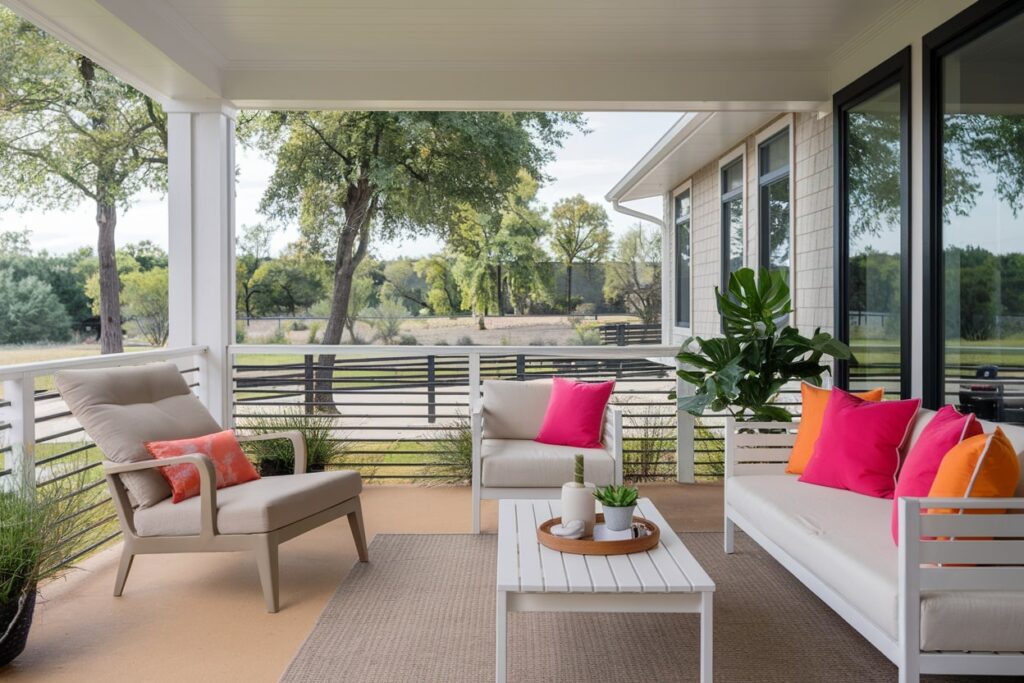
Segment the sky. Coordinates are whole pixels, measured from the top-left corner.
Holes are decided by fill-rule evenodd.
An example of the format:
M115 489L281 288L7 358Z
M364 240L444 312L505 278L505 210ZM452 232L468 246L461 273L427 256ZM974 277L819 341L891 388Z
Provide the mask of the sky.
M604 204L611 220L613 232L620 234L637 223L636 219L614 212L603 196L633 166L679 117L679 113L588 113L586 117L589 134L576 133L566 140L547 170L553 181L539 190L538 200L549 207L562 197L582 194L590 201ZM62 254L95 243L96 231L93 205L84 203L69 211L0 211L0 232L29 229L33 249ZM119 217L117 228L117 246L148 239L166 248L168 225L166 197L155 193L140 193L130 208ZM240 146L235 152L239 173L236 194L236 226L240 233L243 226L264 220L258 211L259 202L273 169L272 162ZM374 252L378 258L389 259L399 256L419 257L440 250L436 239L421 238L374 244ZM660 198L630 202L630 207L656 215L661 213ZM297 237L294 229L285 228L275 236L273 247L277 252Z

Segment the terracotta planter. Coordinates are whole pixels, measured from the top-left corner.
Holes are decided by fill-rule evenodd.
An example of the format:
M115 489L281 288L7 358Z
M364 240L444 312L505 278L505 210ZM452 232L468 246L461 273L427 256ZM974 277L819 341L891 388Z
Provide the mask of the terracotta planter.
M6 603L0 603L0 667L7 665L22 653L25 648L33 617L36 595L34 586L29 592L25 593L19 598Z

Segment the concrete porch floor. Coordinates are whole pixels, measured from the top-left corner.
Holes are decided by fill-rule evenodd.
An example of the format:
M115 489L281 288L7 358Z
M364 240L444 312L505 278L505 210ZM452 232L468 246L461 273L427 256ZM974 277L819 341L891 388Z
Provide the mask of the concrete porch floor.
M276 681L313 626L325 603L357 559L347 523L343 518L283 545L280 554L280 613L266 614L254 562L247 553L137 556L122 598L111 596L120 543L90 558L68 576L43 588L25 653L0 674L3 678L18 681L175 681ZM470 491L468 487L370 486L362 493L368 539L383 533L468 533L470 529ZM718 531L722 525L722 487L718 484L642 484L641 495L651 497L676 531ZM483 527L488 533L496 530L497 503L485 500Z

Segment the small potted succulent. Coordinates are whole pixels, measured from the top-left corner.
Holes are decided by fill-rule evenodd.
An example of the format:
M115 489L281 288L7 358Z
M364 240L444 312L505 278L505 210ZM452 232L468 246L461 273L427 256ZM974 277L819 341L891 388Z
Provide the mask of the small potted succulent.
M629 529L632 523L633 515L638 497L638 490L634 487L610 485L602 488L598 486L593 495L602 505L606 528L612 531L623 531Z

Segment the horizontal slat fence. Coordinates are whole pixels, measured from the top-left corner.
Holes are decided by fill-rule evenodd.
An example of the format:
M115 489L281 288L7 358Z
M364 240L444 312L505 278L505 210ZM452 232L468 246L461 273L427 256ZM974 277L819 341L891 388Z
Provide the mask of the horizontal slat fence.
M248 354L239 346L233 365L233 421L242 432L269 423L280 425L280 420L324 424L324 413L317 410L324 397L328 397L337 413L326 418L329 429L345 444L344 466L357 467L367 480L460 481L469 476L468 442L470 387L474 380L470 355L390 355L336 356L332 365L321 365L320 355L270 357L263 354ZM624 408L625 476L634 479L667 479L676 477L677 412L667 395L675 386L674 368L647 358L579 358L513 353L479 355L479 380L523 381L558 376L589 380L616 379L612 403ZM324 385L316 382L330 371L331 379ZM711 460L721 464L720 450ZM710 467L707 476L721 476Z

